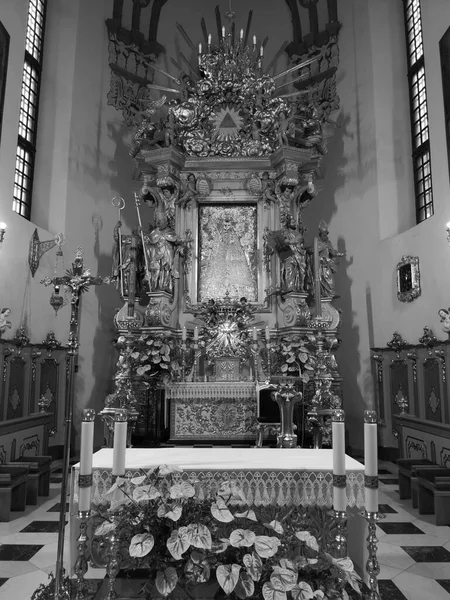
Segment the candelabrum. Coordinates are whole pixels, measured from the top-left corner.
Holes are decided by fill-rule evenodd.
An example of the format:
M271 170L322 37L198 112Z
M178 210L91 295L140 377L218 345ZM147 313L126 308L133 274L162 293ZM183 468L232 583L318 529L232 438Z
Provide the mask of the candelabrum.
M253 375L252 379L255 381L258 381L258 343L255 339L250 346L250 350L252 358L253 366Z
M186 359L187 345L185 340L183 340L181 346L181 381L185 382L186 378Z
M335 552L336 558L343 558L347 556L347 536L348 532L347 521L347 515L346 511L335 510L334 513L336 521L336 529L337 527L335 538Z
M120 556L119 549L120 537L117 530L117 517L113 516L116 526L110 533L108 537L108 551L107 549L108 562L106 570L108 577L108 589L105 600L114 600L118 597L115 588L117 575L120 569Z
M266 378L269 382L271 378L271 360L272 342L271 342L266 339L266 345L267 365L267 376Z
M76 587L77 589L75 599L78 600L83 600L87 597L85 593L86 583L84 577L88 569L87 553L88 549L88 537L87 532L88 522L90 515L90 510L78 511L78 517L80 521L80 532L77 541L78 553L74 568L74 572L77 578L77 583Z
M378 589L378 576L380 572L380 568L377 557L377 548L378 540L376 534L376 524L379 520L379 512L372 512L364 511L364 517L368 523L368 534L367 538L368 558L366 562L366 571L369 577L370 594L366 597L370 600L381 600L381 599Z
M199 379L199 368L200 350L198 340L194 340L193 346L194 354L193 378L193 381L197 382Z

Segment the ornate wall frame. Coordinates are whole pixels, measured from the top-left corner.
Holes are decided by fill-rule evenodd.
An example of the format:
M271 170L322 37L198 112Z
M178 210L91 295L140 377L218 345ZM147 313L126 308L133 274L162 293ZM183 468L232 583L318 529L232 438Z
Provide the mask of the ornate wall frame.
M419 257L409 256L402 256L401 260L397 265L396 269L397 275L397 297L400 302L411 302L421 295L419 261Z

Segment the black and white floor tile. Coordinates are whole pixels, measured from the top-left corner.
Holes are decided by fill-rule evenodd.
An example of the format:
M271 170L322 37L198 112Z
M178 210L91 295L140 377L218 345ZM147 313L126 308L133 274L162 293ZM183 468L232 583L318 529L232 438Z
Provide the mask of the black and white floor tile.
M399 500L396 466L391 463L380 463L380 482L379 507L383 517L377 526L378 546L378 558L380 565L379 585L381 600L450 600L450 526L434 526L434 515L419 515L417 509L412 509L410 500ZM0 523L0 600L29 600L38 586L48 582L48 573L55 571L61 476L61 471L52 473L50 498L40 498L38 506L28 506L25 513L13 513L10 523ZM87 576L90 581L89 599L94 597L104 578L104 571L100 569L89 569ZM67 523L65 556L68 556L69 527Z

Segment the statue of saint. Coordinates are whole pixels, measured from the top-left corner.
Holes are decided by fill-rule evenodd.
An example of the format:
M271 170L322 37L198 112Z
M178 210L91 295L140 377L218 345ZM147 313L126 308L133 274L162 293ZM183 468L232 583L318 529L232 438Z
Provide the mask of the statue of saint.
M319 260L319 273L321 293L321 297L333 297L335 293L334 274L337 269L337 258L343 255L334 249L328 237L329 232L327 225L323 220L319 224L318 248Z
M145 248L148 263L150 292L164 291L172 294L173 292L175 279L179 278L179 274L174 264L176 256L180 248L184 243L169 225L168 219L166 213L156 213L155 222L155 227L149 234L144 234Z
M285 229L285 243L290 247L291 253L287 257L282 260L281 267L281 285L286 291L305 292L305 279L307 263L306 252L303 235L293 226L291 221L287 229Z
M136 240L136 297L140 297L143 290L145 277L145 264L141 238L138 229L133 229L132 235L119 235L119 231L122 225L121 221L118 221L114 229L114 242L112 272L112 279L116 281L116 288L123 290L124 296L128 296L128 275L132 258L131 247L132 237L134 236ZM120 284L121 279L123 283L122 288ZM120 250L120 240L121 242L121 253ZM120 260L121 256L122 262Z
M11 329L11 323L8 319L11 313L11 309L9 308L2 308L0 312L0 338L4 334L7 328Z

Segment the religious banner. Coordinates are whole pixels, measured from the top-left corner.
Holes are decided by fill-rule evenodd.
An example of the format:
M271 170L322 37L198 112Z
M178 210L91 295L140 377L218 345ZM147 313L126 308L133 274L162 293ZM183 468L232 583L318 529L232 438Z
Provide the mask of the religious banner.
M220 299L229 296L233 298L245 297L249 302L257 302L258 298L257 266L256 262L257 254L257 205L204 205L199 207L199 256L198 301L202 302L212 298Z

